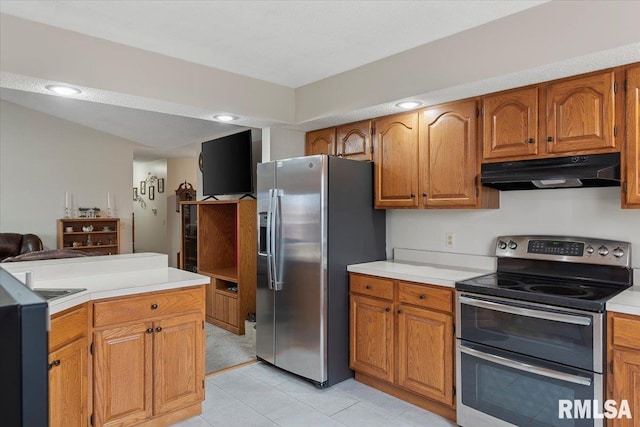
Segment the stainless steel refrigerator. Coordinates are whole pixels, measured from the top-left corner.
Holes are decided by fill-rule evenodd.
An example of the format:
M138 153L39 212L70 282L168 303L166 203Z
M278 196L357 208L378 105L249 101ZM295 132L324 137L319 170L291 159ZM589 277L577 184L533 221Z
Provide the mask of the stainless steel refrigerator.
M385 259L385 211L373 210L373 164L323 155L316 155L259 164L257 169L258 255L256 350L259 358L276 366L310 380L322 387L333 385L353 375L349 367L349 293L347 264Z

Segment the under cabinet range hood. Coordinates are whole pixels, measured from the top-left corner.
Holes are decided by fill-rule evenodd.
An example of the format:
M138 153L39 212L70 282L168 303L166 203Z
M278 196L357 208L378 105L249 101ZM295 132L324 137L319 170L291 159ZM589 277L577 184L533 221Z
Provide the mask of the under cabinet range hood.
M561 188L620 186L620 153L606 153L608 154L586 155L541 159L481 164L481 181L482 185L502 190L521 190Z

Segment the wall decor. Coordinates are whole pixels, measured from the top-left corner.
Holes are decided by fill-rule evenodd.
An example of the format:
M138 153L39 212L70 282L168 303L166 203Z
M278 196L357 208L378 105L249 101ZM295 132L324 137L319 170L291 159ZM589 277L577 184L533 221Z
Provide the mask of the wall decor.
M152 184L150 187L149 185L149 200L154 200L155 198L155 188Z
M138 189L137 187L133 187L133 201L137 201L138 197Z
M145 193L146 195L146 181L141 181L140 184L140 194L144 195Z
M158 189L158 193L164 193L164 178L159 178L158 181L158 185L157 183Z

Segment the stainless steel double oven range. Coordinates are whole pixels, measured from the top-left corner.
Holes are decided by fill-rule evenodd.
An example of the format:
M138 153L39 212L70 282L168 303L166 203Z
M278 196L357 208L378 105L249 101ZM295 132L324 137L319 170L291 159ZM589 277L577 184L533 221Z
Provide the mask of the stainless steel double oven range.
M582 411L577 418L571 408L576 402L591 407L596 399L602 406L604 398L604 373L606 364L605 325L605 302L632 284L631 246L625 242L585 238L550 236L503 236L496 240L497 272L456 283L457 325L456 337L457 395L457 423L464 427L483 427L516 426L536 427L549 426L598 427L603 425L602 410L590 412L590 418Z

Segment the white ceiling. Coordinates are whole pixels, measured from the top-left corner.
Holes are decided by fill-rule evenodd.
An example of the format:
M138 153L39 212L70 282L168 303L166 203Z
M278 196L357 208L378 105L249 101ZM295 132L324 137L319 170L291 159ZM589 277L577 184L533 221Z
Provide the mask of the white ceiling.
M412 48L526 9L545 1L245 1L77 1L1 1L1 12L168 56L294 88L314 82Z
M29 21L3 20L21 30L2 40L4 59L0 55L0 98L32 109L137 142L136 156L141 159L196 155L200 142L250 127L282 126L302 131L393 113L398 99L419 98L428 105L606 67L640 60L640 43L632 29L625 34L613 34L600 45L588 39L589 32L562 41L564 53L546 49L532 53L544 56L543 62L521 50L500 52L501 42L518 40L520 27L542 48L545 38L531 34L530 27L551 35L541 25L547 16L565 21L575 13L572 2L516 1L54 1L0 1L1 18L16 16ZM389 80L404 72L395 65L423 56L421 49L433 45L439 49L445 41L462 34L474 41L470 28L481 29L485 49L512 59L492 65L500 72L491 74L487 63L477 62L478 78L451 68L452 79L436 70L438 81L431 85L406 85L393 91L377 90L370 96L356 96L351 103L349 92L339 86L350 80L348 88L367 92L369 87L382 89L377 77L367 77L366 70L392 69ZM633 7L628 5L616 12L616 1L601 5L577 19L597 21L602 18L610 26ZM79 99L52 97L42 87L46 81L73 83L86 91ZM219 123L210 118L216 112L240 113L239 126ZM327 102L324 88L332 88L349 98L337 107ZM451 58L438 59L446 71L449 59L466 52L453 52ZM155 74L138 67L160 64ZM320 115L308 110L310 105L319 105ZM61 41L69 48L69 54L55 44ZM54 32L47 25L75 32ZM574 7L583 8L596 3L586 2ZM99 43L98 38L119 44ZM72 57L76 51L86 59ZM277 112L267 111L271 103ZM611 17L601 17L611 10Z

